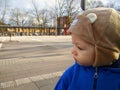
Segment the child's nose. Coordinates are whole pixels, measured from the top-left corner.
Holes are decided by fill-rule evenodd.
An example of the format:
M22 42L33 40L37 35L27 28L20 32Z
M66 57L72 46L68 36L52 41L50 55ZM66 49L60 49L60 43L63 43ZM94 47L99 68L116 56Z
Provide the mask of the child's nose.
M73 55L76 56L79 54L77 52L73 47L72 50L71 50Z

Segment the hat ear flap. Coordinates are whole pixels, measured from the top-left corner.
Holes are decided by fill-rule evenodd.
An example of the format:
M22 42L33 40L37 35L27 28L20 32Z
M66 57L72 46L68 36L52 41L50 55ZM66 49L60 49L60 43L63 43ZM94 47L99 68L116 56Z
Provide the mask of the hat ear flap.
M90 23L94 23L97 19L97 15L94 13L90 13L86 16L90 21Z

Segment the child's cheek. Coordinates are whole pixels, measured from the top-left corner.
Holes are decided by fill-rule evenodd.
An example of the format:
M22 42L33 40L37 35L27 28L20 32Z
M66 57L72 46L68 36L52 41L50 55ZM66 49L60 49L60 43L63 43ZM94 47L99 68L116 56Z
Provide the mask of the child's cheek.
M77 51L73 48L72 49L72 53L74 56L78 56L78 55Z

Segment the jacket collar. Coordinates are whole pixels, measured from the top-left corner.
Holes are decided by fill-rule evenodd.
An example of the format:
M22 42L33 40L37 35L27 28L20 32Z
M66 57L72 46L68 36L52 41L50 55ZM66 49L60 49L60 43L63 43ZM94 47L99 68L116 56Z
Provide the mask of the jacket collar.
M111 67L118 68L120 68L120 54L118 60L111 65Z

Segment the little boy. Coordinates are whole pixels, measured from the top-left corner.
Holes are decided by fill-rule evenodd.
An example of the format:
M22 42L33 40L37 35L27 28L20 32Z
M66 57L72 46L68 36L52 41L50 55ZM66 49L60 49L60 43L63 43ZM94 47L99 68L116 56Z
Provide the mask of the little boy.
M71 25L70 29L69 27L69 32L71 33L73 46L72 53L75 60L75 64L74 64L65 71L57 83L54 90L120 90L120 60L119 56L120 52L120 13L117 11L113 9L109 8L97 8L89 10L86 11L82 14L77 16Z

